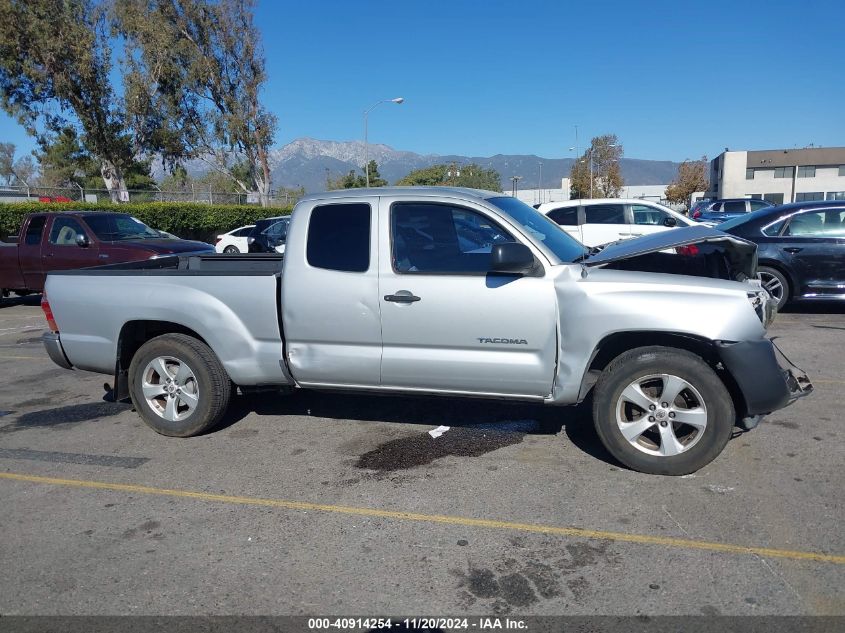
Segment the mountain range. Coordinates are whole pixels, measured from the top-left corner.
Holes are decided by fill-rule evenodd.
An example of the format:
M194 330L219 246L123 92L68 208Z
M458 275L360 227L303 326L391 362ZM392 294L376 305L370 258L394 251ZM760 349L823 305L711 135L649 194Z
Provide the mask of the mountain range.
M574 158L545 158L534 155L509 155L499 154L489 157L425 154L396 150L383 144L369 144L367 150L368 158L377 162L380 175L392 184L414 170L438 164L477 164L482 167L495 169L502 177L502 190L510 191L512 176L520 176L519 189L560 188L562 178L569 175ZM326 189L327 178L336 179L352 170L360 170L365 161L364 145L362 141L328 141L309 138L300 138L270 152L273 188L304 188L307 192L322 191ZM621 158L621 171L626 185L657 185L670 183L676 176L679 162ZM204 164L196 160L194 165L188 165L188 171L194 173L206 171ZM540 164L542 162L542 182L539 188Z

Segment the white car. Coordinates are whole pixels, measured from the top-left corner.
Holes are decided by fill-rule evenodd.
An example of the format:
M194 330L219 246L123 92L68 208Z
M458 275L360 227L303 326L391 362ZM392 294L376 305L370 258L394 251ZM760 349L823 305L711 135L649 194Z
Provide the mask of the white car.
M248 249L247 238L255 225L247 225L217 236L215 247L216 253L247 253Z
M594 247L625 239L637 237L667 230L671 228L701 225L683 215L652 201L636 199L585 199L545 203L539 206L538 210L559 224L567 233L589 247Z

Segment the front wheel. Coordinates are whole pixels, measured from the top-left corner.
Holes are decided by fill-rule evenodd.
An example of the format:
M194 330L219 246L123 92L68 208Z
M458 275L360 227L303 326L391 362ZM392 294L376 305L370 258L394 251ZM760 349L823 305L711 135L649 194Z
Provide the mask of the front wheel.
M634 349L619 356L604 370L596 384L593 411L595 428L603 444L612 455L626 466L644 473L670 475L683 475L697 471L718 456L730 438L735 419L735 412L730 394L716 373L699 357L687 351L665 347L654 346Z
M240 253L239 249L236 246L232 245L228 245L230 246L225 247L223 251L223 253L228 254L236 254Z
M227 409L231 393L231 381L219 360L209 347L195 338L182 334L166 334L150 340L139 349L133 358L129 370L130 396L136 409L145 423L159 433L167 436L186 437L196 435L214 427L220 420Z

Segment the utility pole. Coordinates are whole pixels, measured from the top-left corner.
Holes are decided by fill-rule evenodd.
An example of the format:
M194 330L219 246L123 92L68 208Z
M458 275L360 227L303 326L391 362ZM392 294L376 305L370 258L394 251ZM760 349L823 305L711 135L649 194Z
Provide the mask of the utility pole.
M539 171L538 184L538 191L539 203L541 204L543 203L542 186L542 160L538 164Z
M511 177L512 183L512 197L516 197L517 196L518 186L518 181L523 177L519 176L513 176Z

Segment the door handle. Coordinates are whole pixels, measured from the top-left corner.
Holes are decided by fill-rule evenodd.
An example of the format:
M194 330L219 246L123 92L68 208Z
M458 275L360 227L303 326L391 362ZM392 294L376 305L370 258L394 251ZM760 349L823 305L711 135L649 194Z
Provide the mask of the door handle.
M389 302L404 303L411 303L416 302L421 300L421 298L412 294L408 291L399 291L395 294L387 295L384 296L384 300Z
M786 252L791 254L795 254L799 252L804 249L797 247L789 247L782 249Z
M109 256L108 254L100 254L99 253L98 258L102 259L106 259L110 257Z

